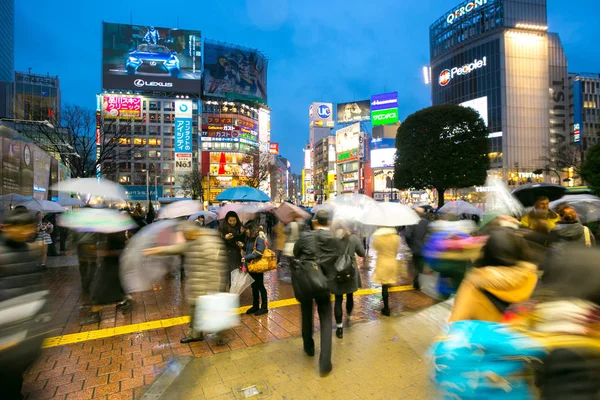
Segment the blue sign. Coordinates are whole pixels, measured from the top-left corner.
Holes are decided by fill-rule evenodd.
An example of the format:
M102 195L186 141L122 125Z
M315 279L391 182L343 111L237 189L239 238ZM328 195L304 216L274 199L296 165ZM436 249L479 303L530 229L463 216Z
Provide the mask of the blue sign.
M188 106L187 104L182 102L181 104L180 102L179 110L180 112L185 113L188 111Z
M325 119L330 118L331 114L331 109L328 105L322 104L317 108L317 115L321 118Z
M126 191L128 196L128 200L135 201L146 201L148 196L147 189L150 193L150 200L156 200L156 189L158 189L158 197L163 197L163 187L161 186L155 187L153 184L148 187L144 185L127 185L123 186Z
M192 118L175 118L175 153L192 153ZM183 105L179 108L185 107L187 110L187 106Z
M395 148L395 139L387 138L379 138L375 139L375 138L371 140L371 150L384 149L391 148Z

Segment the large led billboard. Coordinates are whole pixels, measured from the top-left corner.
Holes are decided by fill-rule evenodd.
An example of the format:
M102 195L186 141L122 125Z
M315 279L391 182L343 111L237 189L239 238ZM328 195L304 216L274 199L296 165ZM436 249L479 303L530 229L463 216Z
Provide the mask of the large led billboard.
M138 96L110 95L102 95L102 114L105 119L119 119L142 120L142 98Z
M200 94L201 88L202 67L201 46L201 32L197 31L141 25L133 25L109 23L103 23L103 56L102 85L104 89L112 89L142 91L158 91L178 93Z
M373 127L374 126L395 124L399 122L398 114L398 93L396 92L382 94L371 96L371 119Z
M487 96L484 96L461 103L459 105L464 107L468 107L473 109L478 112L480 116L483 120L486 126L488 126L488 105Z
M336 131L336 144L337 160L339 163L357 160L359 159L359 150L361 137L360 130L360 123L356 123L348 127L340 129Z
M361 100L363 101L344 103L338 103L337 108L337 122L341 124L344 123L350 123L370 120L370 105L369 100Z
M245 49L223 44L206 42L204 46L204 86L203 90L204 96L226 98L230 100L236 100L255 101L263 103L267 103L267 74L268 60L259 52L255 50Z

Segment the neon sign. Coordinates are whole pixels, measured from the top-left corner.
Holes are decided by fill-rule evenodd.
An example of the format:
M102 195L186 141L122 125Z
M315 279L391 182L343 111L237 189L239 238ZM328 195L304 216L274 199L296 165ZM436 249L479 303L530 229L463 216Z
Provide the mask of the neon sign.
M455 11L447 16L446 20L448 24L453 24L455 21L457 19L477 8L486 4L487 4L487 0L473 0L460 7Z
M487 66L487 58L483 56L483 60L479 60L475 59L472 63L466 64L461 67L454 67L451 69L446 69L442 70L439 76L438 81L440 86L444 86L448 85L453 78L458 75L466 75L477 69Z

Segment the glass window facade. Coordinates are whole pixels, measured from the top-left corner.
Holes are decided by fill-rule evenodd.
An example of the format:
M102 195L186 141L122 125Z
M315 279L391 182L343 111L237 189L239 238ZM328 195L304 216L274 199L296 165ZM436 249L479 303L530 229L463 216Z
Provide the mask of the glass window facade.
M0 0L0 81L8 82L12 82L14 78L14 0Z

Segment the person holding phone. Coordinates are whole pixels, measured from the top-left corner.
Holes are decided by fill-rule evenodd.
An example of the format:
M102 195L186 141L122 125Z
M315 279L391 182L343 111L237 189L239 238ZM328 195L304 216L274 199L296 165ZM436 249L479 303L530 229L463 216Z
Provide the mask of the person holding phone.
M46 216L44 216L42 212L38 212L37 215L38 222L37 229L37 240L42 246L42 253L41 266L46 268L46 264L48 249L48 245L52 244L51 234L53 231L54 227L48 220Z

